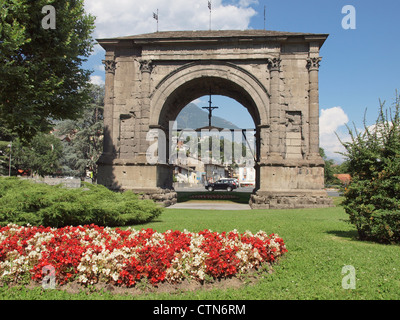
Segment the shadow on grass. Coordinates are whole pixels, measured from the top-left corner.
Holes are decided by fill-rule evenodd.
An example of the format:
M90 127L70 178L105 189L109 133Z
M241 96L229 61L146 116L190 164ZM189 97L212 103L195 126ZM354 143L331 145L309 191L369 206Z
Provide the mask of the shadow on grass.
M328 231L325 233L341 238L346 238L355 241L361 241L358 234L357 230L350 230L346 231L340 230L330 230L332 231Z
M395 242L391 242L378 239L367 238L363 239L361 238L356 230L343 231L339 231L333 230L332 231L328 231L325 233L330 234L336 236L336 237L345 239L346 238L350 240L351 241L356 241L361 243L370 244L376 244L386 246L399 246L400 248L400 243Z

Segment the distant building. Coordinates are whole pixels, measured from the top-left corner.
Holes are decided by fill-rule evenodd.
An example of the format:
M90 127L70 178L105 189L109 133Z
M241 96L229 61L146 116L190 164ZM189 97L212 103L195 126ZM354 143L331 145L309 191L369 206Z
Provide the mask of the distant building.
M181 183L197 184L198 182L197 177L197 173L195 170L195 168L183 165L175 165L174 168L174 174L176 182Z
M246 166L240 166L237 168L238 178L240 186L255 186L256 174L255 168L254 167Z
M212 164L204 164L207 182L214 182L220 179L221 178L225 178L229 177L229 170L226 166L218 164L214 164L210 163Z
M349 174L334 174L334 178L335 177L341 181L344 185L348 185L350 183L351 179L351 175Z

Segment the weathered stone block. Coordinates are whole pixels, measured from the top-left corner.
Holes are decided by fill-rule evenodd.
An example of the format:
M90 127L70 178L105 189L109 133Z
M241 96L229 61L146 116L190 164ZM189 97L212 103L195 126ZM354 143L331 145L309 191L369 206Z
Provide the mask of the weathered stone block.
M290 139L288 140L295 139L299 139L300 136L301 138L301 133L299 132L286 132L286 139Z
M301 154L301 147L299 146L287 146L286 149L287 154Z

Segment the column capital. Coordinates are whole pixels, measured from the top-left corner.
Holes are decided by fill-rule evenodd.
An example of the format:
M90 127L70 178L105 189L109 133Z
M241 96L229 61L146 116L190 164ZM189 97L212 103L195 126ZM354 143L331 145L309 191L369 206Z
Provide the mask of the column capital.
M139 61L140 65L140 69L142 73L151 73L154 66L152 61L150 60L141 60Z
M280 71L280 66L282 59L278 58L271 58L273 59L268 59L267 64L268 62L268 66L270 70L271 71Z
M307 59L307 67L309 71L314 71L314 70L318 71L319 69L320 63L322 59L321 57L311 57Z
M105 66L105 70L108 74L109 73L115 74L116 66L116 61L113 59L105 59L107 60L102 60L102 62Z
M113 59L107 59L102 61L105 67L107 73L108 72L114 74L117 67L117 62Z

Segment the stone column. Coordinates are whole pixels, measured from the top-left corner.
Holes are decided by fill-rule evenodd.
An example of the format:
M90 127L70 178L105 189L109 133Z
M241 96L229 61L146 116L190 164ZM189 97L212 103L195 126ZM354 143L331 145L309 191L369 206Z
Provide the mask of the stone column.
M282 154L280 153L279 138L279 124L280 110L279 97L280 93L279 89L280 75L280 68L281 58L272 58L274 59L269 59L268 63L270 71L270 96L271 94L270 103L270 140L269 138L270 145L269 152L270 150L269 157L272 160L282 160Z
M318 75L319 69L320 57L315 57L307 59L307 67L309 71L309 148L308 159L320 159L319 148L319 84Z
M115 155L115 147L113 143L113 134L114 100L114 81L116 66L116 62L114 58L109 58L102 61L105 66L106 75L105 80L105 86L104 109L104 133L103 152L103 156L107 158L113 158Z
M142 88L143 97L144 99L149 98L150 92L150 86L151 74L153 67L152 61L150 60L141 60L140 63L140 69L142 73L142 78L141 82Z
M270 125L258 125L257 128L257 133L256 131L257 136L256 138L258 141L257 149L259 147L257 160L262 162L263 163L267 162L268 160L270 148L270 144L269 140L270 134Z
M150 102L151 80L151 74L153 67L152 60L141 60L140 63L141 76L142 74L141 82L142 102L140 110L140 129L139 140L140 138L139 145L140 143L139 152L139 157L144 158L148 147L148 143L146 140L146 136L149 129L149 118Z

